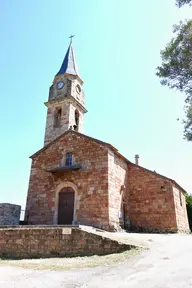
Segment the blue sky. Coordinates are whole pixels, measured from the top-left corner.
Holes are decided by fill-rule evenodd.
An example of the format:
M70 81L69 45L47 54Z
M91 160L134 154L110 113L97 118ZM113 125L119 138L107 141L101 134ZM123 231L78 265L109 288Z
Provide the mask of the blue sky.
M185 142L182 135L183 126L177 119L183 117L184 96L177 92L161 86L158 79L155 75L156 66L161 63L160 52L172 36L172 25L186 18L190 18L192 9L187 6L180 9L176 8L174 0L150 0L142 1L120 0L85 0L77 1L51 0L15 1L0 1L0 29L1 45L0 62L1 104L0 121L1 125L0 158L0 202L8 202L20 204L24 207L26 199L31 161L28 157L41 148L43 144L46 115L46 108L43 103L47 100L49 87L62 62L69 43L69 37L71 33L76 34L73 42L80 74L84 82L84 89L86 97L86 107L88 111L85 121L85 130L86 134L110 143L114 146L131 161L134 161L134 155L138 153L140 157L140 165L174 179L188 191L192 193L191 171L192 153L192 143Z

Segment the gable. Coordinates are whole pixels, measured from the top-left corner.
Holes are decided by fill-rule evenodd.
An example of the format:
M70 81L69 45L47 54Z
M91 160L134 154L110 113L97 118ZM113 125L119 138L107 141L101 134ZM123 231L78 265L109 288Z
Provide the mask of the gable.
M68 134L71 135L76 135L76 138L73 139L86 139L87 141L91 141L91 142L99 144L102 147L107 146L117 151L117 149L110 144L99 140L95 138L90 137L78 132L76 132L72 130L69 130L65 132L48 144L41 149L37 151L37 152L30 156L30 158L34 158L57 143L64 142L65 142L65 139L68 139Z
M33 168L37 168L47 170L54 169L57 167L65 166L66 160L66 156L68 152L71 152L72 154L74 164L88 165L91 167L99 167L100 162L104 163L107 162L107 153L108 149L107 146L95 141L88 139L90 138L84 137L78 133L67 133L58 138L57 141L53 141L50 146L48 145L36 153L35 156L32 156L33 164L32 163Z
M172 179L157 173L141 166L139 166L133 163L126 158L121 154L118 151L115 147L110 144L83 134L72 130L68 130L55 139L50 143L41 149L31 156L29 157L33 159L41 155L42 155L43 158L47 154L49 158L50 158L52 154L54 158L58 158L56 156L58 153L60 160L62 157L62 153L64 153L64 150L69 149L69 142L68 144L69 139L72 139L73 143L74 144L70 144L70 150L73 149L73 150L78 149L77 145L84 145L89 142L91 147L91 143L94 147L95 144L99 149L107 150L110 149L115 153L117 157L121 158L123 160L128 164L135 165L138 169L143 169L148 172L160 177L160 178L168 180L174 185L180 189L183 193L187 193L176 181Z

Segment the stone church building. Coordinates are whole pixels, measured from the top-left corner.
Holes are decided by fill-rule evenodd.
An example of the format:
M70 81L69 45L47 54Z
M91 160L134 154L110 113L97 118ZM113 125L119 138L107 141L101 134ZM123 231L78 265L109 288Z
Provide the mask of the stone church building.
M173 180L151 171L131 162L119 153L117 149L110 144L83 134L84 122L84 115L87 111L84 103L83 81L78 72L74 51L71 42L59 71L56 75L49 90L49 98L45 104L47 108L47 117L44 142L44 147L31 156L32 162L25 216L25 220L28 224L37 225L42 224L49 225L84 224L111 231L117 231L121 229L134 229L138 231L170 231L174 232L181 231L189 231L185 199L185 190Z

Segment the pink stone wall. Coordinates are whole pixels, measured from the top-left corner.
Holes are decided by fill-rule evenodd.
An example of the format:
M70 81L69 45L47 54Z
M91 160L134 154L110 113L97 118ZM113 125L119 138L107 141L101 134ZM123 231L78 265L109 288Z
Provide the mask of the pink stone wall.
M109 150L108 157L108 167L109 199L109 220L112 230L119 230L122 223L123 219L120 219L120 213L121 209L123 192L126 191L127 187L127 179L128 175L127 170L128 170L126 162L116 155L114 153L112 150Z
M108 175L107 171L108 163L108 153L106 147L100 144L90 140L76 133L68 133L62 137L56 142L40 153L33 159L32 164L26 208L25 220L28 220L30 224L56 224L54 218L57 209L56 200L57 195L56 194L57 188L60 187L67 182L71 182L77 187L76 204L76 219L78 223L89 225L93 225L101 228L108 229L109 224L108 217ZM73 154L74 163L82 163L82 168L75 171L58 172L54 174L46 171L48 168L57 167L62 163L65 153L71 151Z
M170 231L174 232L181 231L189 231L184 195L181 193L179 186L173 184L171 180L127 161L107 145L72 131L65 134L35 156L34 157L32 163L26 209L25 220L32 224L57 224L58 195L66 183L75 187L75 221L78 223L98 227L103 229L116 231L120 229L122 221L126 228L131 227L138 230L153 231ZM80 163L82 168L75 171L63 171L55 173L47 172L47 170L65 164L65 156L67 152L72 152L74 163ZM120 211L122 211L122 196L124 199L124 219L120 218Z
M173 184L172 190L173 188L174 201L175 205L176 217L177 224L179 231L189 232L189 226L187 213L185 197L183 193L179 188L174 185Z
M96 254L98 255L116 253L131 249L133 246L128 244L124 244L106 237L89 232L78 228L62 227L14 227L16 228L0 229L0 257L18 258L55 257L64 257L92 255Z
M163 178L157 174L149 171L138 166L131 164L128 171L129 175L128 181L129 185L129 201L127 209L129 214L132 227L142 230L155 231L172 231L176 232L178 229L176 220L175 207L172 189L172 186L169 180Z

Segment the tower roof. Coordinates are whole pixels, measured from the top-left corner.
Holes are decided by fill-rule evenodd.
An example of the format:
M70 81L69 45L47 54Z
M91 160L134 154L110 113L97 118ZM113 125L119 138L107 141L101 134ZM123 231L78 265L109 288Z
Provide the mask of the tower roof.
M67 51L64 59L60 69L56 76L67 73L68 74L76 75L80 77L78 71L78 70L76 62L75 55L72 45L72 43L71 42Z

